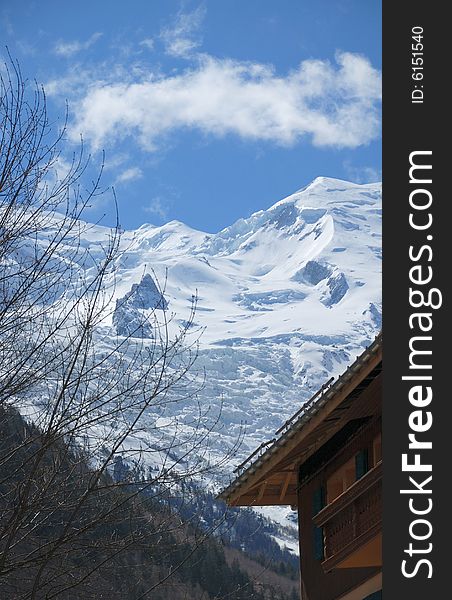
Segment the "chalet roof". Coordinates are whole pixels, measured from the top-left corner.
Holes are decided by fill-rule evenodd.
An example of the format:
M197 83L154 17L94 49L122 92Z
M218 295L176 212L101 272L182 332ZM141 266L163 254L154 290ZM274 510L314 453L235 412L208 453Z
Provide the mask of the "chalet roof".
M296 499L297 469L319 446L319 440L328 438L336 430L345 410L353 411L354 418L368 416L365 410L373 411L371 407L353 405L353 399L359 396L379 374L381 369L382 343L382 332L376 338L333 384L330 380L277 431L278 437L262 444L242 463L233 471L238 473L237 477L219 494L220 498L233 505L261 505L294 504Z

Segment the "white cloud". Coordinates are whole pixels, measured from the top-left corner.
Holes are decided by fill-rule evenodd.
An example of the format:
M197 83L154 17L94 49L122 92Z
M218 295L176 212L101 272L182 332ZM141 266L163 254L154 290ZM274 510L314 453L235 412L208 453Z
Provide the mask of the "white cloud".
M154 40L151 38L146 38L142 40L141 39L140 45L152 51L154 48Z
M129 154L123 152L121 153L117 153L109 152L105 157L105 161L104 168L106 171L113 170L117 170L130 160Z
M139 61L129 61L124 64L107 60L101 62L87 61L71 62L68 70L65 75L61 74L57 78L48 80L44 82L44 87L47 95L66 103L67 98L71 98L70 105L71 112L76 103L76 99L82 97L90 87L101 87L105 85L110 85L114 82L118 81L131 83L140 79L144 79L148 73L148 67L143 63ZM123 49L121 45L120 49L121 53Z
M55 46L54 50L56 54L66 57L70 57L74 55L83 50L87 49L95 43L103 34L100 32L95 32L89 39L84 42L77 40L71 42L67 42L59 41Z
M131 167L122 172L115 180L115 185L128 182L142 178L143 174L140 168L136 167Z
M207 56L200 57L196 67L173 76L157 75L137 78L133 81L125 80L91 82L83 98L75 105L77 118L71 131L75 140L81 131L95 149L132 136L146 151L155 151L161 138L176 130L189 128L218 137L233 134L247 140L266 141L289 146L306 137L316 146L353 148L378 138L380 134L381 75L364 56L348 53L337 53L335 65L325 60L305 60L294 70L283 76L276 74L271 66L256 63L217 59Z
M168 207L164 201L161 196L155 196L150 202L148 206L142 207L144 211L153 215L157 216L163 220L166 220L168 216Z
M201 39L199 31L205 15L205 11L204 7L200 6L190 13L179 12L173 25L162 30L160 36L164 44L166 53L172 56L182 58L187 58L201 45Z

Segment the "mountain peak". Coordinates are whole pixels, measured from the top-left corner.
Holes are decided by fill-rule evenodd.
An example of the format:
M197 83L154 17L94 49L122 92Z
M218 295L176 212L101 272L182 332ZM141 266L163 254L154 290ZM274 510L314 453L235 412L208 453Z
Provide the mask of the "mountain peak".
M355 199L360 195L371 197L372 195L375 200L379 200L381 189L381 182L360 184L335 178L321 176L316 178L306 186L277 202L270 209L286 203L309 203L321 204L325 202L338 204L348 200L352 194Z
M365 185L363 186L374 185L371 183L358 183L350 181L332 177L324 176L317 176L307 187L319 185L328 186L342 186L351 187L360 186Z

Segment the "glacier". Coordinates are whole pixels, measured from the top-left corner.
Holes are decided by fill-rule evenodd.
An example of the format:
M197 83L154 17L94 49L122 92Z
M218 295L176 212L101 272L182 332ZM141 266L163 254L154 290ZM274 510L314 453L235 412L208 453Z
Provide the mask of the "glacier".
M220 453L242 436L243 440L233 462L238 463L263 441L272 438L277 428L330 377L339 375L373 339L381 326L381 183L358 184L320 176L306 187L268 208L241 219L216 234L202 233L174 220L162 226L145 224L135 231L124 231L122 238L123 253L119 262L115 298L117 304L114 321L119 333L131 332L136 312L158 307L174 314L174 326L189 322L190 301L196 296L196 313L192 325L193 335L199 335L199 353L194 367L203 383L197 392L200 402L221 410L221 429L213 439L212 451ZM176 405L181 423L193 420L192 407ZM138 288L144 289L140 302L132 302ZM92 230L96 239L102 238L102 228L97 226ZM232 463L225 466L224 475L232 472ZM154 281L159 283L163 296L157 290Z

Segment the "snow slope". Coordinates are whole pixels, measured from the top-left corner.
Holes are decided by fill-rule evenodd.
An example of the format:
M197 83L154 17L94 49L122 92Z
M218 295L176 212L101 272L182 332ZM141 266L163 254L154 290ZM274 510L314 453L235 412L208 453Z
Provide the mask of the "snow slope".
M236 463L264 440L271 438L280 424L332 375L339 375L373 338L381 326L381 183L359 185L335 179L319 177L306 187L272 206L240 220L216 234L204 234L174 220L159 228L147 224L134 231L125 231L122 244L127 248L121 261L116 296L123 299L147 272L165 284L164 299L180 324L188 318L190 301L194 293L198 296L194 329L202 330L200 350L196 368L206 373L205 384L199 395L202 402L215 405L222 401L222 430L216 441L219 450L236 439L245 423L246 432ZM185 417L189 421L191 408L187 407Z

